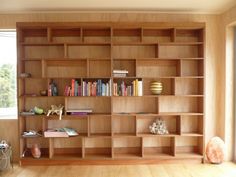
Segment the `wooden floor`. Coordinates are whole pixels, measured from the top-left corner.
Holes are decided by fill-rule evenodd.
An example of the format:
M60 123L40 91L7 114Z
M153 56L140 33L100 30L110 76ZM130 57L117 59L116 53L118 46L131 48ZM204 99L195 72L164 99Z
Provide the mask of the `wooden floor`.
M236 164L231 163L227 162L220 165L202 164L175 164L153 165L120 165L114 166L116 165L102 166L29 166L21 167L17 165L14 165L14 169L9 170L4 172L0 172L0 176L9 177L52 177L50 176L57 177L236 177Z

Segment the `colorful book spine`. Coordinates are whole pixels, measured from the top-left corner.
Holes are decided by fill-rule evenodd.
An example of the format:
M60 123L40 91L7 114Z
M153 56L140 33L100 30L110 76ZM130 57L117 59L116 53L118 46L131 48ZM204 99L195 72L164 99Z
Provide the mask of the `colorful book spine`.
M75 96L74 91L75 93L75 79L72 79L71 84L71 96Z

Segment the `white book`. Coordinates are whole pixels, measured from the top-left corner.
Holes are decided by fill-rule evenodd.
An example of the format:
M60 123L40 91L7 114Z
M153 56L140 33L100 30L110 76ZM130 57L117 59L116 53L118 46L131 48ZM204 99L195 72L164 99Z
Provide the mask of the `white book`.
M138 81L138 96L142 96L143 94L143 90L142 81Z
M112 87L111 78L109 81L109 96L112 96Z

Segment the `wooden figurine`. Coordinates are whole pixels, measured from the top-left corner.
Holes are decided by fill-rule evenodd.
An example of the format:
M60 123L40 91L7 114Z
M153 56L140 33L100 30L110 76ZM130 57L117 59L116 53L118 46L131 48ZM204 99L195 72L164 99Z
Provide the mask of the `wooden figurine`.
M47 116L51 115L49 114L54 114L54 113L58 115L59 115L59 120L61 120L64 106L63 106L60 104L59 106L53 105L51 105L51 109L49 110L48 111Z

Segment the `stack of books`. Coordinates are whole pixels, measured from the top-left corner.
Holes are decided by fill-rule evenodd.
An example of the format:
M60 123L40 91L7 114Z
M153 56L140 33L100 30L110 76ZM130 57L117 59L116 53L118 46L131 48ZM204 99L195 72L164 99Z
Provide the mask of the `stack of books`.
M113 95L116 96L142 96L143 94L143 88L142 81L140 81L137 79L133 81L132 82L130 85L127 85L124 81L118 82L120 83L115 83L114 81L113 85Z
M126 77L127 76L128 72L127 70L113 70L113 77Z

